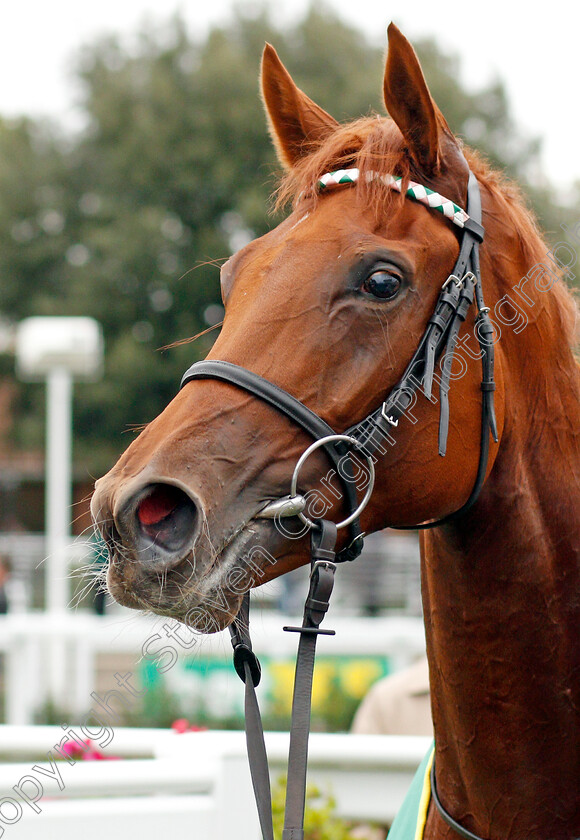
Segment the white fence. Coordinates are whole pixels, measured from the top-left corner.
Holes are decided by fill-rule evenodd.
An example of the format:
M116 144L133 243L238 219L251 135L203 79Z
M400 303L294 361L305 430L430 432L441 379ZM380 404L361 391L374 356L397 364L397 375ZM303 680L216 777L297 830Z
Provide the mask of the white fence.
M53 616L42 613L19 613L0 617L0 648L6 660L6 722L13 725L30 723L35 713L50 694L64 707L81 717L92 706L91 693L96 688L96 658L99 653L124 653L134 657L135 667L141 660L156 656L162 648L175 654L232 658L228 633L194 637L191 632L171 619L144 617L128 612L128 618L118 616L102 617L84 613ZM328 616L328 626L336 630L336 637L321 637L318 643L318 653L328 656L380 655L389 657L392 667L397 669L409 663L425 650L423 620L411 617L361 618ZM257 611L252 620L252 636L257 654L280 658L295 655L297 642L294 634L283 633L282 626L297 620ZM187 645L181 645L178 638L167 633L173 624L181 627L180 633ZM54 674L65 675L58 685L54 685Z
M128 835L150 840L173 836L222 840L256 840L260 837L246 758L244 735L238 732L204 732L179 735L168 731L116 729L110 751L120 756L149 755L153 757L114 761L65 763L32 760L0 765L0 823L7 840L31 840L40 837L92 840L127 840ZM390 823L400 805L414 773L430 744L429 737L335 735L314 733L310 743L309 780L336 798L338 815L360 822ZM17 757L48 754L62 740L63 730L58 727L18 727L0 726L0 745L3 752L10 751ZM285 772L289 736L284 733L266 733L273 781Z

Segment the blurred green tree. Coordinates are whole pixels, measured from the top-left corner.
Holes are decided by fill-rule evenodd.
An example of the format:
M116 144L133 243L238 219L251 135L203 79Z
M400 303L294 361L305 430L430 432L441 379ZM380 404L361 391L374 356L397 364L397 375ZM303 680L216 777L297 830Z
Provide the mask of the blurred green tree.
M238 11L228 25L213 28L201 42L190 37L180 17L171 18L163 30L144 30L130 48L114 38L102 39L80 53L77 70L87 127L78 137L63 136L50 126L24 121L0 124L0 317L14 321L33 314L87 314L102 322L106 341L106 377L101 383L76 387L76 454L93 474L104 470L127 443L123 430L150 421L174 395L182 370L209 350L211 334L190 345L158 350L221 321L218 263L248 240L265 232L276 220L267 213L277 165L267 133L256 82L263 42L272 41L300 86L339 120L381 109L383 49L370 45L361 33L342 22L332 11L316 4L296 26L282 30L274 26L266 9L249 17ZM443 54L431 40L417 45L432 92L455 131L526 185L538 164L538 142L523 135L510 118L505 89L498 81L473 94L462 87L457 59ZM21 385L14 442L23 447L42 443L41 388ZM530 190L543 220L556 229L562 212L545 192ZM5 359L0 374L9 375Z

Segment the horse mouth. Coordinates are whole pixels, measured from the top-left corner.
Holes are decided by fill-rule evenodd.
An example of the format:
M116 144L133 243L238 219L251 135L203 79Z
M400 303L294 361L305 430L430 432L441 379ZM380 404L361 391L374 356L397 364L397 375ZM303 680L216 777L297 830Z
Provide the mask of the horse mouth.
M273 569L277 561L275 555L280 536L272 521L253 517L238 525L227 538L223 539L218 549L212 548L207 529L203 529L195 548L189 550L176 562L161 568L153 568L146 562L139 561L139 550L129 550L115 539L108 538L110 552L107 584L111 596L123 606L174 618L202 633L214 633L227 627L238 613L244 593L276 575Z

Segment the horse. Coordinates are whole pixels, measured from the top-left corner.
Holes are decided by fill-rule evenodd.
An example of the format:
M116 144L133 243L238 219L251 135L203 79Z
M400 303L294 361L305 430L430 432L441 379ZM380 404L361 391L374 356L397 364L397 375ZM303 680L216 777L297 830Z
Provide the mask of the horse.
M478 315L468 306L456 335L451 366L442 355L429 378L440 385L438 393L423 379L397 420L387 414L389 438L374 450L375 487L359 519L363 532L430 524L421 534L422 593L431 689L438 796L463 831L494 840L569 840L580 835L580 376L573 350L577 308L563 281L575 259L570 245L548 249L518 189L454 136L431 95L412 45L391 23L383 87L387 117L375 115L340 124L297 87L272 46L265 46L261 70L262 95L275 150L284 169L277 200L293 203L286 220L233 255L220 269L225 319L208 359L266 380L314 413L338 436L377 409L402 378L446 291L466 289L468 277L486 297ZM235 619L246 590L308 562L308 523L316 514L295 506L281 519L263 512L288 492L298 458L312 441L304 427L284 411L236 383L210 375L190 378L162 413L146 427L96 487L91 511L109 546L108 588L121 605L174 617L205 633L223 629ZM302 463L298 484L303 501L314 488L326 503L324 517L338 519L353 512L341 479L322 445ZM462 241L461 217L446 215L430 201L463 210L472 178L481 199L480 271L453 276ZM493 353L493 421L482 430L482 365ZM456 836L437 809L430 806L425 829L426 839ZM338 549L346 552L358 535L344 528L338 533ZM478 326L486 315L494 331L487 343L477 340ZM449 425L441 441L443 403ZM363 451L357 459L370 482Z

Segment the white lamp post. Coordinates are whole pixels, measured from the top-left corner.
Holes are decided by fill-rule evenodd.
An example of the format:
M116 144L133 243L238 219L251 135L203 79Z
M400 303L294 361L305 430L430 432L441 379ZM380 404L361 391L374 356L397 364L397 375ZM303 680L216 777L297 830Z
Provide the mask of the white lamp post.
M18 376L25 381L41 381L46 378L47 389L45 516L46 540L46 608L54 623L66 620L66 611L69 600L69 582L68 573L72 510L72 391L73 379L94 380L101 374L103 354L103 340L100 326L94 319L86 317L33 317L20 322L16 334L16 359ZM66 704L66 658L65 639L56 634L49 646L49 689L51 700L61 706Z
M16 335L16 359L18 377L25 381L47 380L46 466L46 544L47 559L46 602L47 610L52 613L64 613L68 603L68 549L70 541L72 452L71 445L72 413L72 379L95 380L102 374L103 343L100 325L90 317L33 317L20 322Z

